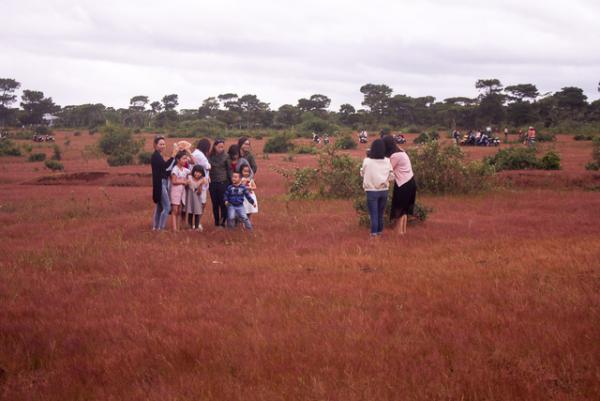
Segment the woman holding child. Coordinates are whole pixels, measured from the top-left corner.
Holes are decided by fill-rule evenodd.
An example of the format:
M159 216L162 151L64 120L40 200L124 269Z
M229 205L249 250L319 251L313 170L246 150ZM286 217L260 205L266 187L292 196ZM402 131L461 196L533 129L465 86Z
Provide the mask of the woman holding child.
M152 196L156 206L153 218L153 230L164 230L170 210L170 201L169 192L170 188L169 181L169 175L167 168L171 165L173 158L164 161L162 154L166 148L166 142L164 136L156 136L153 141L154 151L151 158L152 180L153 191Z
M208 160L211 166L209 191L211 198L215 226L220 227L225 227L227 216L227 208L225 204L224 197L228 186L231 181L231 163L228 155L225 151L225 145L223 139L217 139L213 144Z

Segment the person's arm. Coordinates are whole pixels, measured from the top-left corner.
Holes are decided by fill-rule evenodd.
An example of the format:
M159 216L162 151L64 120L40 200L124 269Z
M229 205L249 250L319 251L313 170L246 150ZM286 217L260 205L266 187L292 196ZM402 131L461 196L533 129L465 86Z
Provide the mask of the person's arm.
M250 204L254 206L254 200L250 195L246 187L244 187L243 193L245 198L247 199Z
M228 187L225 192L224 195L224 201L225 205L229 205L229 187Z
M232 175L232 169L231 162L229 157L227 157L224 162L225 164L226 173L228 182L231 183Z
M364 160L363 158L363 162L360 169L360 176L363 177L364 177L365 166L367 161L366 157Z
M256 188L257 188L254 180L252 178L249 182L249 183L248 187L252 190L256 190Z
M253 154L249 152L246 157L251 168L253 173L256 174L257 170L257 164L255 158Z

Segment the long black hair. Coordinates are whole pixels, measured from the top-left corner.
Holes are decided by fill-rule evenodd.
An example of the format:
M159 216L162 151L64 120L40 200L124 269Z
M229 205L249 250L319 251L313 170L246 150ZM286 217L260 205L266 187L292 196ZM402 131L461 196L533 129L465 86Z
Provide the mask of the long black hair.
M232 144L228 149L228 154L231 160L233 160L235 156L241 157L239 153L240 152L239 148L237 144Z
M210 141L206 138L203 138L198 141L196 148L202 152L205 156L208 155L211 147Z
M397 145L396 140L390 135L385 135L382 139L384 143L385 147L385 156L389 158L392 154L399 152L401 152L401 150Z
M216 146L221 143L224 143L224 140L221 138L217 138L213 143L212 148L210 152L210 156L212 157L212 156L216 155Z
M374 159L384 159L386 156L386 149L384 141L381 139L377 139L372 142L371 147L369 153L369 158Z
M238 143L238 148L239 158L243 157L245 156L241 153L243 152L242 147L245 142L249 140L250 139L246 136L243 136L239 138Z

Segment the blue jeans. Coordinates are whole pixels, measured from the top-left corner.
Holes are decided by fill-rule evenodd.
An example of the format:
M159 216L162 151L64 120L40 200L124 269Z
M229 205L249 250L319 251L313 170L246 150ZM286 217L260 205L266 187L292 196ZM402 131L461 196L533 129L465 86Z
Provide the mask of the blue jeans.
M160 202L156 204L156 208L154 213L153 222L153 229L163 230L165 229L166 223L171 207L169 193L169 179L162 179L161 184L161 197Z
M388 194L388 190L384 190L380 191L366 191L367 197L367 203L371 224L371 234L379 234L383 231L384 225L384 217L385 209L387 201Z
M244 205L236 206L229 204L227 207L227 224L229 228L233 228L235 225L235 221L236 217L240 219L246 228L246 229L251 230L253 228L251 223L247 216Z

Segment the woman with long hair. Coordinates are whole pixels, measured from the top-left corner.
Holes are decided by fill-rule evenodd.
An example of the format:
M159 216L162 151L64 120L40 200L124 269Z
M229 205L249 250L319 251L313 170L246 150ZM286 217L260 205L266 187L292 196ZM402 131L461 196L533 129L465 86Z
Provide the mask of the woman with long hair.
M406 152L397 145L393 137L388 135L383 138L386 157L389 157L393 170L395 182L393 192L390 216L391 221L397 221L396 226L396 232L401 235L406 234L408 214L414 214L414 207L416 199L417 186L415 180L410 159Z
M162 155L166 147L166 142L164 136L156 136L153 141L154 152L151 157L152 181L153 191L152 193L153 201L156 205L153 218L153 230L164 230L169 213L171 209L169 193L170 189L169 180L169 173L167 169L173 161L173 157L165 161Z
M245 136L241 136L238 141L238 145L240 162L238 165L238 171L241 172L241 168L246 164L250 166L252 173L252 177L257 171L258 167L254 156L251 150L251 146L250 139Z
M211 173L209 189L212 205L215 226L225 227L227 218L227 208L225 204L224 198L227 188L231 181L231 165L228 154L225 151L224 139L219 138L214 141L208 160L211 166Z

